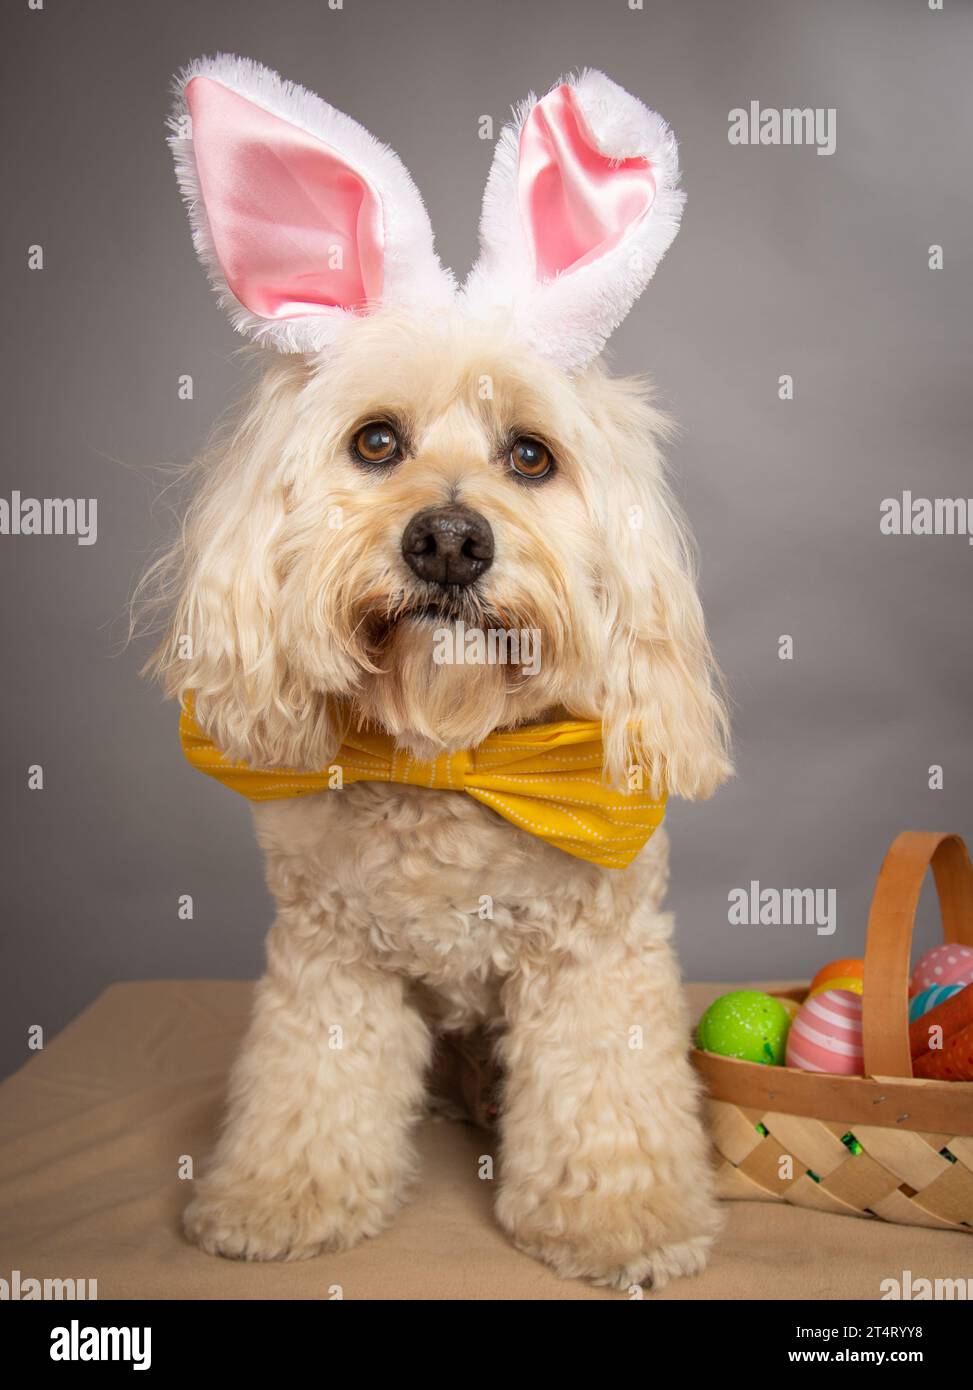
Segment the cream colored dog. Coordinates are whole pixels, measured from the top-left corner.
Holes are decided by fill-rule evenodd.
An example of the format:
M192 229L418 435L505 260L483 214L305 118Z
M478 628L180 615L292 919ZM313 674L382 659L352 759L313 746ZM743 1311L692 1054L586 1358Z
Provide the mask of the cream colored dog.
M237 327L276 350L235 429L200 465L201 482L178 548L156 572L175 609L155 666L172 695L194 695L196 719L225 754L256 767L327 768L342 734L337 710L388 732L415 759L477 745L493 730L572 716L603 722L606 778L622 783L632 770L680 797L707 796L728 773L724 721L683 527L662 477L657 444L666 427L639 383L608 379L595 358L675 235L681 208L675 145L665 123L599 73L588 72L525 104L500 139L484 205L481 258L462 290L438 264L423 204L396 156L327 104L245 60L223 57L196 63L179 78L172 142L198 248ZM665 831L659 830L628 869L608 869L566 854L457 792L367 782L254 809L277 911L250 1030L234 1069L225 1132L184 1218L188 1235L207 1251L247 1259L297 1259L350 1246L387 1224L416 1171L413 1139L435 1032L491 1025L505 1072L497 1216L515 1244L560 1272L622 1287L700 1271L718 1224L668 916L659 913L668 875ZM434 660L435 634L461 620L470 628L533 631L543 657L535 670Z

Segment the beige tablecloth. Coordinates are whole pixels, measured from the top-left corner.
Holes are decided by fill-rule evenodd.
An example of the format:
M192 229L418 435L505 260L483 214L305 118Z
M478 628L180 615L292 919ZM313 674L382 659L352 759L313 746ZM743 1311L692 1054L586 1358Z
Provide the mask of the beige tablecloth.
M428 1120L421 1127L422 1178L413 1196L385 1233L352 1251L296 1264L244 1264L206 1256L183 1241L178 1220L190 1186L178 1177L179 1156L206 1157L219 1119L227 1071L248 1016L250 985L227 982L152 982L114 985L0 1088L0 1278L97 1278L99 1298L244 1299L327 1298L334 1284L352 1299L603 1299L627 1296L562 1280L511 1247L492 1217L492 1184L477 1178L477 1159L495 1141L460 1122ZM728 1227L705 1274L693 1280L680 1280L648 1299L877 1299L882 1281L911 1269L913 1278L973 1277L973 1237L817 1213L762 1203L727 1203ZM689 986L696 1012L725 986Z

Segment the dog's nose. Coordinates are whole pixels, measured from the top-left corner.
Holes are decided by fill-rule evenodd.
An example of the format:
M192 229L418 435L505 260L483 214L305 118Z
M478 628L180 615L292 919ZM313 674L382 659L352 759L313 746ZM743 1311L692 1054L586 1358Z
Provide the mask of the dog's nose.
M464 506L427 507L412 517L404 531L401 544L403 556L412 570L420 579L446 585L465 586L471 584L491 566L494 556L494 533L485 517Z

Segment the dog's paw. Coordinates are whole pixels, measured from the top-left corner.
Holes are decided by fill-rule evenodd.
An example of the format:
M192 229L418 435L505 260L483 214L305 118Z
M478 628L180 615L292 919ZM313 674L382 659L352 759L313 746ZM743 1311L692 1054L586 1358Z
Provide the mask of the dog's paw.
M554 1238L526 1241L514 1237L514 1243L524 1252L546 1263L562 1278L583 1278L594 1284L626 1291L638 1286L657 1291L677 1277L693 1277L704 1272L713 1238L709 1235L648 1249L643 1253L631 1255L613 1251L601 1240Z
M674 1278L698 1276L704 1268L722 1219L715 1204L698 1200L693 1226L683 1220L664 1224L643 1201L621 1199L605 1200L591 1194L555 1199L548 1193L544 1202L535 1206L522 1191L516 1200L502 1193L497 1215L518 1248L545 1263L563 1278L582 1278L597 1284L627 1291L635 1285L659 1291ZM675 1234L672 1224L682 1228Z
M713 1237L704 1236L660 1247L619 1266L588 1276L594 1283L628 1291L638 1285L656 1292L665 1286L674 1278L694 1277L702 1273L707 1264Z
M326 1201L310 1193L296 1196L288 1191L277 1200L267 1196L254 1196L253 1191L235 1192L228 1188L204 1188L191 1202L183 1215L183 1228L188 1239L209 1254L248 1261L294 1261L308 1259L325 1252L348 1249L366 1237L379 1233L393 1212L394 1202L385 1209L348 1206L338 1200Z

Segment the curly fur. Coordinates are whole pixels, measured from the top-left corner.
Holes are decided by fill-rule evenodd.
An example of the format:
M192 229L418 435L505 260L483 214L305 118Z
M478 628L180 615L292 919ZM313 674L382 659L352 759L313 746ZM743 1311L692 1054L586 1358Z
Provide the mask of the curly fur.
M604 719L608 774L622 779L634 761L676 795L705 797L727 774L725 720L692 573L687 534L663 479L657 441L668 428L639 382L609 380L598 366L572 380L493 327L379 314L362 322L336 357L273 359L225 442L205 460L180 541L152 577L176 602L153 666L173 696L195 691L196 716L225 752L260 765L325 765L349 720L374 720L417 756L475 743L494 728L563 714ZM298 1258L345 1247L381 1229L403 1197L415 1167L410 1131L421 1108L434 1031L490 1026L507 1074L497 1215L516 1243L562 1273L622 1286L698 1271L718 1223L686 1046L687 1028L662 902L668 845L659 831L630 869L618 873L567 857L457 794L360 783L336 793L255 807L256 827L278 909L250 1031L234 1070L226 1131L185 1218L188 1235L209 1251L253 1259ZM541 630L542 671L531 679L498 667L435 665L430 625L409 616L418 585L398 549L404 525L418 508L456 498L485 514L496 535L496 561L467 600L467 619ZM393 471L366 472L348 454L355 426L379 410L397 416L409 454ZM525 487L502 462L502 442L520 430L546 439L559 464L549 482Z
M199 464L197 488L177 544L150 572L142 590L169 610L167 632L150 665L171 696L193 695L195 717L225 754L260 767L326 767L352 723L375 723L418 759L478 744L495 729L573 716L603 722L606 776L623 786L638 772L655 793L705 797L729 774L726 716L696 591L689 535L665 482L658 447L669 429L643 382L610 379L594 359L674 237L682 207L675 140L663 120L596 71L567 79L592 142L612 165L634 156L651 164L656 196L645 216L590 262L540 281L518 206L519 130L536 105L531 97L501 137L484 204L480 259L460 293L435 258L430 227L416 189L395 155L342 113L256 64L224 55L194 64L179 77L171 143L198 251L236 327L285 355L270 360L236 423ZM699 1271L718 1225L668 918L660 909L667 877L667 836L659 830L628 870L608 870L563 854L457 793L363 783L297 800L258 805L253 814L278 910L249 1033L233 1071L225 1131L184 1218L187 1234L209 1252L249 1259L296 1259L347 1247L383 1228L416 1170L411 1132L423 1105L426 1073L437 1032L488 1029L505 1071L497 1216L515 1243L562 1273L624 1288ZM235 299L220 263L200 180L184 89L196 76L216 82L338 153L365 177L383 206L383 302L268 320ZM496 542L493 562L438 620L540 633L541 669L437 663L428 603L445 597L411 571L400 550L405 526L421 508L459 502L486 517ZM351 455L356 429L378 416L395 422L404 456L393 468L365 469ZM517 435L542 439L557 463L551 478L533 485L519 481L506 460ZM261 217L257 267L266 278L293 271L288 227L275 248Z

